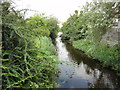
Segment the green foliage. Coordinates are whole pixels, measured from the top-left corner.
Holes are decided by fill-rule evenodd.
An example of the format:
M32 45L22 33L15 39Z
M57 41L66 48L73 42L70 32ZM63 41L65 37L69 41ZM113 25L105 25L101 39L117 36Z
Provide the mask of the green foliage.
M57 24L58 24L58 20L54 17L52 17L48 16L50 17L40 16L37 14L38 15L34 15L34 16L29 18L29 19L26 20L27 28L30 30L32 30L36 33L42 36L50 36L51 38L55 38L55 37L57 33L59 28Z
M2 5L3 12L2 17L2 58L3 56L2 63L2 76L3 80L2 85L3 85L3 89L10 88L15 88L19 87L24 88L52 88L57 86L57 84L55 82L55 78L57 74L57 62L58 64L57 58L55 54L55 48L50 37L51 32L47 25L48 23L43 22L47 20L47 18L40 16L36 15L25 20L23 15L19 12L16 10L14 10L9 2L3 2ZM53 27L54 29L54 24Z
M55 39L56 36L59 29L58 22L58 21L55 17L51 16L48 17L48 18L43 21L45 22L47 27L49 28L50 32L50 37L54 39Z
M26 21L27 29L28 29L34 32L35 33L37 34L35 35L45 36L49 36L50 34L50 30L47 28L45 22L44 24L44 19L46 19L37 15L36 15L32 17L27 20Z

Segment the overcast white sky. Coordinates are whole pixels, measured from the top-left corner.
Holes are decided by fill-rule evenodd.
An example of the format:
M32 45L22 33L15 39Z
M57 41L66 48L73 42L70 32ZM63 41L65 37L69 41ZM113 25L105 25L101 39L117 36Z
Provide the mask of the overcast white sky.
M17 4L17 9L24 9L26 8L38 11L38 12L47 14L48 15L52 15L56 17L57 19L58 17L58 20L62 22L66 21L66 20L70 15L70 14L74 13L75 10L79 10L85 3L89 1L89 2L93 0L15 0L16 6ZM32 12L28 14L30 15L29 16L33 15L33 12Z

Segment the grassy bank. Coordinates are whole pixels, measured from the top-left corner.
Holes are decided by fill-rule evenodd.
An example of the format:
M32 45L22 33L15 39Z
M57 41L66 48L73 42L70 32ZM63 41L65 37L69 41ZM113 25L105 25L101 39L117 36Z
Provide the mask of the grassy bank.
M111 66L112 68L112 69L120 71L120 62L118 57L119 53L119 49L118 51L119 47L117 45L112 47L107 46L106 44L100 43L96 46L91 42L83 39L84 40L73 41L73 46L77 49L84 51L85 53L95 59L97 59L104 64L102 65L106 67Z

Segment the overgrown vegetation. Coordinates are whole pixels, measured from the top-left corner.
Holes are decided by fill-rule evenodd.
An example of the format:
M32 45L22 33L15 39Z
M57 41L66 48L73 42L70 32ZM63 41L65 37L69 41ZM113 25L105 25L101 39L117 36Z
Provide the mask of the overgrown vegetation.
M98 0L95 1L90 3L85 3L87 4L83 7L81 11L75 10L75 13L69 17L67 21L64 23L62 28L61 29L63 32L63 39L69 40L73 45L76 48L85 51L88 55L94 57L92 58L99 59L102 63L103 61L104 66L112 66L113 69L118 70L120 71L120 61L118 60L120 45L118 44L114 46L111 46L106 44L102 42L101 43L102 36L112 28L114 24L116 19L120 16L116 15L119 13L120 3L118 2L105 2Z
M57 23L58 23L56 18L52 17L44 16L40 15L36 15L32 17L25 19L24 16L24 12L25 14L26 10L20 10L22 11L15 10L15 9L11 4L11 2L6 2L2 1L0 9L2 8L2 58L3 56L2 61L2 85L3 89L10 88L50 88L57 87L57 85L55 82L55 78L57 74L57 60L55 48L50 37L56 35L58 28Z

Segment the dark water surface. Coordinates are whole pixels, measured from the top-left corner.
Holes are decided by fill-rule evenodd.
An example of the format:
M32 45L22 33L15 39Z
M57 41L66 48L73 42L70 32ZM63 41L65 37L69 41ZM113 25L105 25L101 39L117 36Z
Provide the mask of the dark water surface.
M65 42L63 43L60 36L60 33L59 33L57 38L56 39L56 44L58 56L58 59L61 61L69 63L67 64L69 65L63 64L61 64L58 66L60 70L59 77L57 79L57 83L60 84L60 88L120 88L120 80L114 71L112 71L108 69L102 68L100 65L100 63L94 60L93 60L86 55L82 52L73 48L70 44L65 43Z

